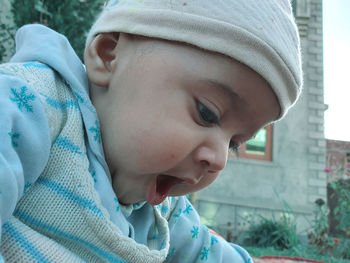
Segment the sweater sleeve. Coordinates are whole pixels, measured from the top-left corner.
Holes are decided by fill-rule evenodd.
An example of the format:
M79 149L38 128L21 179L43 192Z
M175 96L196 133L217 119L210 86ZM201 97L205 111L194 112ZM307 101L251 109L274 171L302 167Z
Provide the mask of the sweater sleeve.
M170 238L170 247L168 256L166 262L224 262L245 263L249 263L253 262L249 255L243 248L228 242L221 237L215 234L205 226L200 224L200 220L198 214L190 203L186 197L179 197L172 208L172 212L169 218Z
M0 227L10 218L15 208L18 201L25 192L36 180L42 172L48 160L51 144L48 123L44 108L37 94L29 85L19 78L15 76L7 74L0 70ZM0 253L0 262L2 261L2 257ZM1 231L0 233L0 242L1 240Z

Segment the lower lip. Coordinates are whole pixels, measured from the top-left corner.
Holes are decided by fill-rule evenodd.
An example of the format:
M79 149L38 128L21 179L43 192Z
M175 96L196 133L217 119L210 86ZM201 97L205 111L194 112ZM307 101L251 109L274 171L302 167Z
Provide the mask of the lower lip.
M158 205L164 201L169 194L172 188L176 185L184 182L183 180L173 177L164 182L164 181L160 183L160 185L158 185L158 176L162 176L163 175L158 175L152 182L149 188L146 198L147 202L152 205ZM157 187L162 187L158 190ZM164 180L164 178L159 179Z
M169 190L166 192L161 194L157 192L157 179L154 179L148 191L146 199L149 204L153 206L158 205L163 202L166 198L170 190L170 187Z

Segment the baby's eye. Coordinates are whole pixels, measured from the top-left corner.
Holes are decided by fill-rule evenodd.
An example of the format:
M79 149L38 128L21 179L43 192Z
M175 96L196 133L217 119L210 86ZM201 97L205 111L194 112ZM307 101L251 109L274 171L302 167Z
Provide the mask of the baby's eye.
M196 102L197 106L197 109L199 113L200 117L204 123L204 124L209 125L219 125L219 120L216 114L214 113L207 107L202 103L199 101Z

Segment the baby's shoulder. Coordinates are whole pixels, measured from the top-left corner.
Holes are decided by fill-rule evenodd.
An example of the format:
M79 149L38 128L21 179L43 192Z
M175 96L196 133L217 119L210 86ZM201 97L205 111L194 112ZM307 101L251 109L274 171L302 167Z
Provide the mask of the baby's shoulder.
M0 74L20 77L27 78L31 78L36 75L41 74L44 69L47 71L52 71L52 69L48 66L42 63L34 61L30 61L32 62L17 62L13 63L11 62L0 64Z
M55 70L45 64L34 61L29 62L17 63L8 63L0 64L0 68L1 86L11 85L13 81L21 83L25 88L26 92L32 94L40 100L49 123L51 141L55 140L63 127L72 116L72 111L76 115L80 116L79 110L79 106L75 95L66 80ZM74 120L78 120L80 118L74 118Z
M69 97L74 97L68 84L60 74L55 70L49 66L43 63L35 61L29 61L31 62L13 63L8 63L0 64L0 75L4 75L10 77L16 78L22 80L31 89L35 91L43 97L44 99L51 98L61 99Z
M50 83L54 80L56 75L55 71L48 66L42 63L33 61L32 62L14 63L5 63L0 65L0 74L3 75L19 79L25 82L29 86L33 89L35 89L38 87L44 86L48 87Z

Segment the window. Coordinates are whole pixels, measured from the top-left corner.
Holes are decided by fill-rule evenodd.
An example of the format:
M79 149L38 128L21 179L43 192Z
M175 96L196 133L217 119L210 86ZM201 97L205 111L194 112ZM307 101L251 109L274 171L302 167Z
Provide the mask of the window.
M244 144L240 146L238 154L239 158L252 159L268 161L272 161L272 125L270 125L266 127L259 130L254 138L248 141Z

